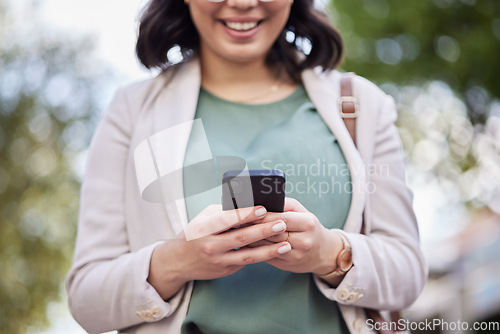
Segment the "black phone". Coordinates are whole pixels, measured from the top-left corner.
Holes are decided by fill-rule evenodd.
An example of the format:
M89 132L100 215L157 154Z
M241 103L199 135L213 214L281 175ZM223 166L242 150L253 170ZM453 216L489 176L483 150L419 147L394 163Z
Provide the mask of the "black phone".
M222 199L221 199L223 210L229 210L260 205L264 206L268 212L284 212L285 190L285 175L283 171L276 169L266 169L264 170L234 170L228 171L223 174L222 185Z

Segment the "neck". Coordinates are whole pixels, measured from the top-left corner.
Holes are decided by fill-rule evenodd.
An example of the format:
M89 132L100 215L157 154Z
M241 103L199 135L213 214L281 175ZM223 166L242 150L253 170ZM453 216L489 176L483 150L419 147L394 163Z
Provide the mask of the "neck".
M278 79L265 64L263 61L244 64L218 61L208 60L201 56L202 82L203 87L225 87L244 86L254 84L261 84L265 81L270 82Z
M281 72L271 70L265 63L265 59L249 63L233 63L218 59L208 59L202 55L201 62L202 86L213 94L227 100L238 102L253 103L264 103L277 101L289 95L298 85Z

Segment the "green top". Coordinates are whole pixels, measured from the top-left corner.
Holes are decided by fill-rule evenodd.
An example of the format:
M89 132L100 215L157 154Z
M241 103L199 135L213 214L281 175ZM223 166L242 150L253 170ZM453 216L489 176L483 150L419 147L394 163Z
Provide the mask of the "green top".
M293 94L278 102L256 105L236 103L221 99L201 88L196 114L196 118L201 119L203 127L194 127L187 148L184 166L206 160L208 148L213 156L233 156L245 159L249 169L280 169L286 173L286 196L295 198L317 217L322 224L329 228L342 228L346 219L351 199L351 183L347 164L335 137L324 123L307 95L302 85ZM337 304L323 296L316 286L311 274L299 274L283 271L265 263L258 263L245 267L234 274L223 278L195 282L187 315L182 327L182 333L241 333L283 333L292 334L315 333L348 333L339 311ZM185 198L189 221L209 204L220 204L221 186ZM200 187L197 168L186 168L184 172L184 189ZM218 166L218 185L224 171L232 168Z

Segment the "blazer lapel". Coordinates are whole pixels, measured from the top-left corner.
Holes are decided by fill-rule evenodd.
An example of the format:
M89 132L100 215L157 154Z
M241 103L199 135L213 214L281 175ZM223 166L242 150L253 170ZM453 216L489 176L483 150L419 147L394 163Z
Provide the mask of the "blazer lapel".
M365 168L360 155L354 144L346 127L340 115L337 102L340 96L340 75L338 72L320 73L313 70L307 70L303 72L302 77L306 90L311 100L316 107L318 112L337 139L348 164L352 185L352 196L350 209L344 226L344 230L352 232L360 230L362 222L362 217L365 201Z
M183 162L192 127L198 100L201 78L199 61L196 59L177 66L176 72L157 98L153 109L154 133L150 140L151 149L155 152L156 164L160 175L174 175L168 178L168 182L161 182L161 190L167 215L176 234L181 233L187 222L187 215L183 191Z

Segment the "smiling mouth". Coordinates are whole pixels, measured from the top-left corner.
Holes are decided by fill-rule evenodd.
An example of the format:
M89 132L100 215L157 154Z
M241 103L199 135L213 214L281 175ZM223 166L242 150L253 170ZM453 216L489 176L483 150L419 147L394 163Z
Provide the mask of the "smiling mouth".
M223 24L227 27L233 30L241 32L248 31L253 29L259 25L262 21L252 21L246 22L222 21Z

